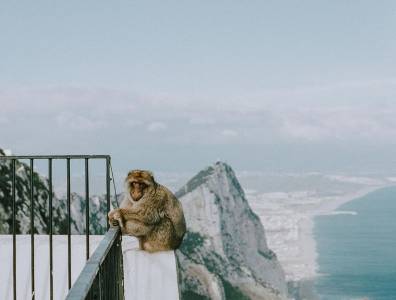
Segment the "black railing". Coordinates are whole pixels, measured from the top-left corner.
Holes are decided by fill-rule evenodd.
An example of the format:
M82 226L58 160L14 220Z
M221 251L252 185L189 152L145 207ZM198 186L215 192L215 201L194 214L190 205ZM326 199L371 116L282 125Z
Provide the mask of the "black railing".
M89 160L94 159L102 159L106 161L106 211L109 212L110 208L110 184L111 178L110 174L111 166L111 157L108 155L55 155L15 156L0 156L0 160L11 160L11 175L12 226L12 234L13 236L12 243L13 293L13 300L17 299L17 272L16 237L17 232L16 227L16 161L26 159L30 161L30 169L27 175L29 176L30 215L31 271L31 299L35 300L35 269L34 271L35 259L34 247L35 239L34 198L35 194L34 187L34 160L48 160L48 196L49 224L48 229L49 241L50 295L50 299L53 299L53 202L53 184L52 180L53 170L53 160L66 160L67 194L67 241L68 263L68 286L70 290L72 284L71 275L71 201L70 164L71 160L85 160L85 200L86 248L86 259L89 260L89 226L90 222L89 209ZM118 233L111 229L106 236L113 235L114 241L120 239ZM109 251L115 252L120 251L118 247L119 241L114 245L110 245ZM102 263L102 268L108 265ZM105 260L107 264L112 263ZM107 228L109 228L108 221ZM102 274L101 276L107 276Z
M91 257L90 257L81 273L67 295L66 300L82 300L86 299L117 300L124 300L123 277L123 267L121 243L121 234L119 228L115 227L116 228L110 228Z

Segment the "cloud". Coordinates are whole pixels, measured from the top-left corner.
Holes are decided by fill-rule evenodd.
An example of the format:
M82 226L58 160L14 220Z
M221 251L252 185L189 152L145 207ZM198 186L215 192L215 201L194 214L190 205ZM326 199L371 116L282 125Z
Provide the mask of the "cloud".
M94 130L101 129L107 126L108 125L104 122L99 120L90 119L84 116L77 115L73 113L69 112L65 112L61 113L55 118L57 123L59 126L67 129L80 130Z
M239 135L237 131L230 129L225 129L221 131L221 135L225 137L230 137L228 138L237 137Z
M152 132L158 132L163 131L167 129L167 125L165 123L156 121L158 122L152 122L147 125L147 131Z
M126 119L125 124L128 127L135 128L142 125L143 124L142 122L132 118L128 118L130 119Z
M303 88L276 93L264 93L256 98L250 98L226 101L217 99L189 100L183 103L168 96L139 95L135 93L115 89L62 87L36 89L0 90L0 124L7 129L10 141L19 133L34 129L36 133L42 135L32 139L31 144L39 143L39 139L63 137L63 144L77 142L71 138L84 138L87 145L93 141L99 141L105 138L120 139L133 128L135 137L143 143L150 142L146 132L154 133L167 131L166 135L158 135L155 143L186 144L204 144L209 145L225 143L256 144L287 142L313 142L317 143L337 141L375 143L379 141L386 143L396 139L396 102L383 100L380 106L376 100L355 101L327 100L330 96L347 90L349 94L364 88L364 82L327 85L321 87ZM394 80L366 82L372 94L388 95L391 100L392 93L390 87L394 85ZM85 134L78 135L79 130Z
M216 122L213 118L205 116L194 116L189 119L189 123L192 125L212 125L216 123Z
M376 140L380 140L384 141L396 138L396 119L393 117L396 113L396 105L385 109L379 107L371 106L350 106L316 109L297 109L284 111L282 115L282 121L281 132L287 137L309 141L341 140L348 141L359 141L363 140L367 141Z
M9 123L9 119L8 118L4 116L0 116L0 124L5 124Z

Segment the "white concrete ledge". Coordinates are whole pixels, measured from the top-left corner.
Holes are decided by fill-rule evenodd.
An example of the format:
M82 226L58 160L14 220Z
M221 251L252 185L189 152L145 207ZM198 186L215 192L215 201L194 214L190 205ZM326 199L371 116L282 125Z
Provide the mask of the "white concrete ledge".
M49 283L49 235L35 235L35 289L36 299L49 299L50 288ZM64 299L68 293L67 276L68 272L67 263L67 235L53 235L53 267L54 299ZM30 235L17 235L16 239L17 243L16 247L17 261L17 299L31 299L31 286ZM12 235L0 235L0 300L13 300L13 276L12 259L13 255L12 248ZM85 253L85 235L71 235L72 254L71 269L72 284L76 280L86 262ZM90 253L92 254L103 237L90 235Z
M138 249L138 242L136 238L123 235L124 284L126 300L136 299L141 300L179 300L176 262L174 251L159 252L152 254ZM49 237L45 235L35 235L35 269L36 299L49 299ZM30 235L17 235L17 293L18 299L31 299L30 256ZM54 299L64 299L68 291L67 282L67 236L61 235L53 235L54 268L53 272L54 280ZM12 235L0 235L0 300L12 300ZM72 283L75 281L85 264L85 236L79 235L72 235ZM90 236L90 249L91 255L104 236Z
M174 251L167 251L154 253L150 253L138 249L138 242L136 238L128 236L123 236L122 249L123 247L124 273L124 280L125 300L159 300L178 300L179 296L177 274L176 261Z

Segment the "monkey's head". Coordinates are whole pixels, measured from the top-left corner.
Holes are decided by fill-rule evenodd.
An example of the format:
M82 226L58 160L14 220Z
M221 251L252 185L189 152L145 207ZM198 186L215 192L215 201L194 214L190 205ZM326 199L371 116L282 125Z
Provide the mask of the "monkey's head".
M139 201L145 194L152 193L155 189L157 184L154 179L153 175L150 171L142 170L133 170L128 173L126 180L126 191L130 197L134 201Z

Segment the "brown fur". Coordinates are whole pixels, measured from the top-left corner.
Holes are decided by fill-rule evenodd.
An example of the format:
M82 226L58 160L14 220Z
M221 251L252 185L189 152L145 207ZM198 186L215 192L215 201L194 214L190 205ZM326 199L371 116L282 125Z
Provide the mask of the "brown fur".
M181 204L171 191L156 182L151 172L143 170L134 170L129 172L125 182L125 196L120 208L112 210L108 213L110 225L113 225L115 220L119 223L123 234L131 235L135 236L139 239L140 249L152 252L176 249L178 248L182 240L186 230L186 226Z

